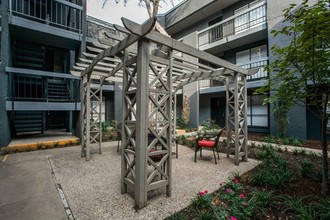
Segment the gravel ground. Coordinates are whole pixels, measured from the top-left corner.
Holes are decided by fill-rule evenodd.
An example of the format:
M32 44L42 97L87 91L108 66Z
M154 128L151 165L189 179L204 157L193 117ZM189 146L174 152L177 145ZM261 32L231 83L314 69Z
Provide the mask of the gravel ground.
M221 182L225 182L232 172L244 173L256 166L258 162L250 159L249 162L241 162L239 166L235 166L232 158L227 159L225 154L220 154L220 159L215 166L212 151L203 151L203 157L197 159L197 163L194 162L194 149L179 145L179 159L173 158L172 171L172 196L167 198L165 188L152 191L148 193L148 205L144 208L137 211L134 207L134 193L120 194L120 172L121 168L120 155L116 152L117 142L108 142L103 143L102 154L98 154L96 146L92 150L91 160L86 163L85 158L80 158L80 146L48 150L46 152L49 157L53 167L56 180L62 187L74 216L77 219L163 219L173 213L182 209L190 204L197 192L207 189L212 192L219 188Z

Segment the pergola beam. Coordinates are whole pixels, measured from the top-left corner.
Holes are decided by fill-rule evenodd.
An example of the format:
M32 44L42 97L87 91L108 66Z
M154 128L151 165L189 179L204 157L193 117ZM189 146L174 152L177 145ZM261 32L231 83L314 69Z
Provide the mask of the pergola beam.
M171 48L181 52L185 53L203 60L215 65L224 67L231 70L235 72L238 72L246 75L248 74L248 70L235 65L231 63L206 52L199 50L182 42L167 37L155 31L151 31L143 36L135 29L128 29L131 27L138 26L140 25L136 23L125 18L122 18L123 23L126 28L133 34L143 37L152 41Z

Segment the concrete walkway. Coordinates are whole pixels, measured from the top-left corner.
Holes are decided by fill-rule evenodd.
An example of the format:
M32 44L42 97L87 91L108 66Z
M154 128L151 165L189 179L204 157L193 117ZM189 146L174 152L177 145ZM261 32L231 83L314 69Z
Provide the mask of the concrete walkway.
M37 151L27 153L11 154L4 158L0 165L0 219L5 220L29 220L68 219L63 205L53 179L49 163L44 151Z

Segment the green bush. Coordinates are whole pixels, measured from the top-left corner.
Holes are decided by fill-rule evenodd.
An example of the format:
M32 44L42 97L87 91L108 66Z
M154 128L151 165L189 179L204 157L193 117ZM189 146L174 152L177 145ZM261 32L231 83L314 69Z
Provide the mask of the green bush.
M316 215L316 219L327 220L325 219L330 219L330 200L329 198L326 200L322 200L321 202L313 204L313 207L315 211Z
M314 166L312 162L308 160L305 160L300 163L300 172L302 176L303 177L305 178L311 175L312 173L313 175L314 170Z
M271 136L264 136L259 138L259 141L264 142L278 144L286 145L297 146L301 146L303 145L303 141L302 140L295 137L280 137L269 135Z
M201 125L203 126L202 130L209 130L218 129L220 128L218 124L216 124L215 120L207 119L209 120L203 121Z
M251 219L254 214L254 209L255 211L254 205L251 199L248 199L244 192L244 190L243 186L238 179L235 178L228 183L223 188L219 193L219 197L221 200L225 205L217 208L221 208L223 213L227 216L234 217L238 219Z
M176 117L176 127L179 129L186 129L186 125L184 119L182 117L178 117L177 119Z
M293 177L293 173L291 171L288 166L288 161L278 154L274 148L265 147L260 155L262 155L262 161L257 170L252 176L251 181L257 185L261 185L270 186L276 189L280 189L281 188L291 181Z
M315 213L316 215L315 211L311 205L304 205L304 198L296 198L286 197L284 203L288 207L286 211L289 210L293 212L294 214L298 219L311 220L317 219Z
M253 204L254 202L255 210L258 212L262 212L260 213L266 214L267 208L271 206L275 196L273 191L257 190L253 192L252 198Z
M208 194L208 190L205 190L198 193L196 198L193 199L193 203L195 207L196 208L203 209L208 208L212 208L212 195Z

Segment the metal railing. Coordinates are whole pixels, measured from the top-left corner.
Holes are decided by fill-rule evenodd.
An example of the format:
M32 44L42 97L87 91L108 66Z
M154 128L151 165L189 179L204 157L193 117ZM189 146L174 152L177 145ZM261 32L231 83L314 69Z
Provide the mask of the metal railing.
M248 81L257 80L259 80L268 77L268 73L265 69L265 67L268 63L268 58L265 58L257 61L253 61L244 63L237 63L236 65L246 69L250 69L259 68L259 71L255 74L251 76L248 76L247 79ZM209 88L217 86L221 86L218 84L213 85L212 80L200 80L199 83L199 88Z
M15 71L11 72L7 71L9 75L10 95L9 99L12 101L26 101L49 102L80 102L80 96L79 92L80 84L80 79L73 78L70 74L53 73L49 77L48 72L40 71L36 74L28 74L29 70L20 72L20 69L16 68L11 68Z
M268 64L268 58L267 58L256 61L252 61L247 63L235 64L245 69L250 69L259 68L259 70L256 74L247 77L247 80L257 80L268 77L268 73L265 69L264 67Z
M9 10L10 16L14 15L26 18L37 22L47 24L59 28L79 33L81 33L82 23L82 17L83 7L66 0L9 0Z
M198 32L198 45L201 46L215 42L220 40L228 36L237 34L250 29L256 26L266 22L266 6L265 2L261 2L261 3L254 6L229 18L222 21L207 28L203 30Z
M198 81L199 85L199 88L207 88L211 87L211 80L200 80Z

